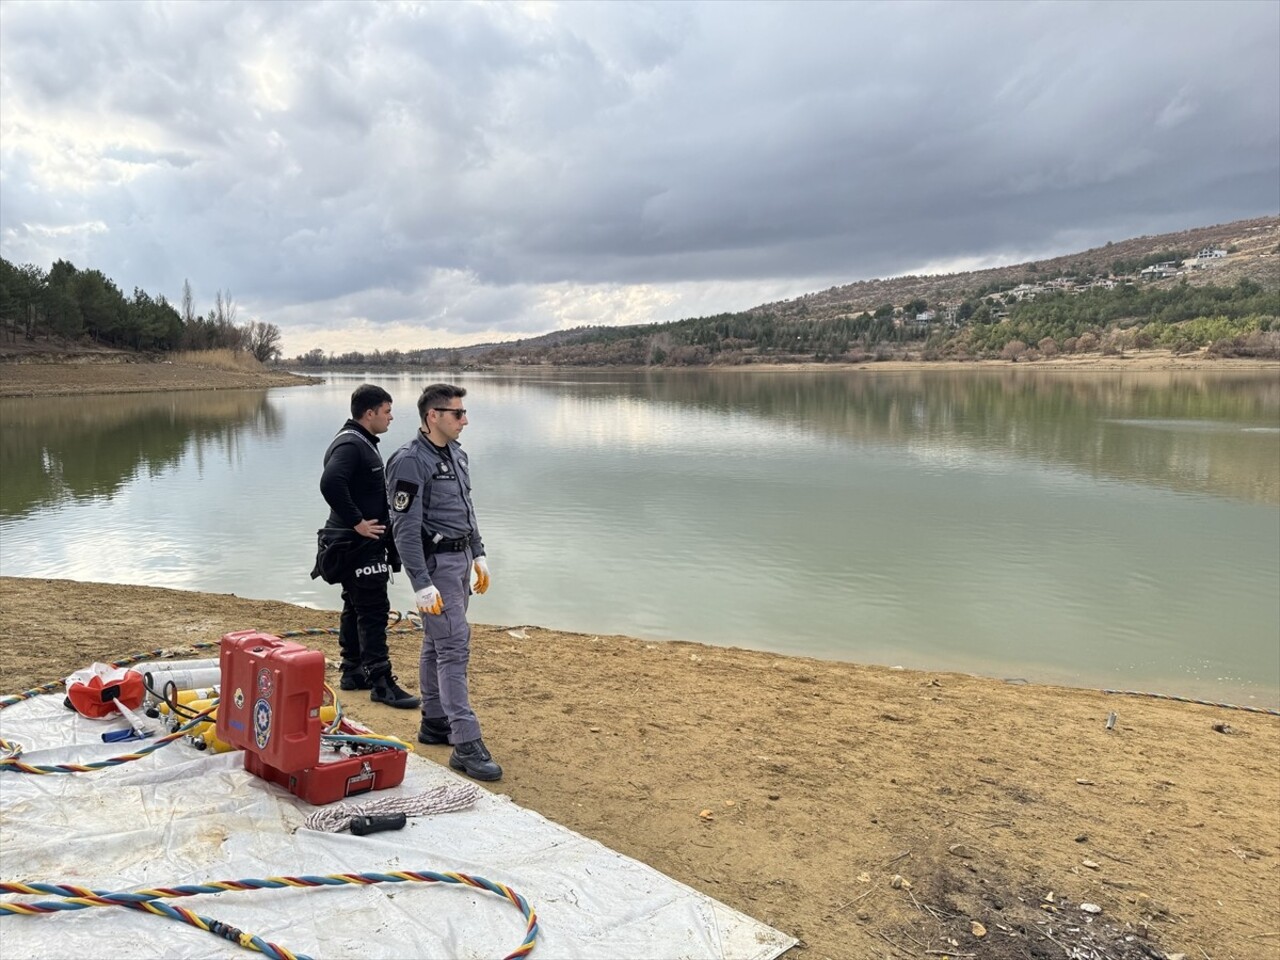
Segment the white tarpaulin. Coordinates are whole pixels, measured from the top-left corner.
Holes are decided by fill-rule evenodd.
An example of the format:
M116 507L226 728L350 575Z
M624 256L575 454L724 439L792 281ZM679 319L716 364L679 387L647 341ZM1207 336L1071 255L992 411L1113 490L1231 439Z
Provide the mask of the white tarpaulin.
M301 824L316 808L243 770L243 754L206 755L179 741L137 761L99 771L61 775L0 774L0 877L7 881L61 883L112 892L267 877L403 871L460 872L506 885L525 897L537 915L540 931L532 958L689 958L770 960L797 941L641 864L485 790L472 809L409 819L406 828L365 837L308 830ZM163 901L229 924L295 952L320 958L493 958L513 952L523 941L526 923L517 907L496 894L441 882L227 892ZM0 954L6 957L240 958L255 955L190 925L124 908L101 907L34 917L0 916ZM64 708L61 695L36 697L0 711L0 738L23 745L23 760L31 764L86 763L129 752L146 743L102 744L101 733L124 723L87 720ZM368 801L470 782L411 753L402 785L357 798ZM57 900L6 894L8 901Z

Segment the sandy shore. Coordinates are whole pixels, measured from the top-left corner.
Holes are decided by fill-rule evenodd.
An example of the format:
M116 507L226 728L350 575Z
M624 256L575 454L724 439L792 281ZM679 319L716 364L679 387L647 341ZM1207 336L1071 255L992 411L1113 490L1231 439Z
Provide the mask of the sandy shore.
M1011 958L1082 956L1122 960L1170 955L1257 960L1280 952L1280 718L1258 713L947 674L902 671L682 643L563 633L518 624L476 627L472 685L487 742L507 772L494 790L803 940L794 956L924 958L942 955ZM0 577L3 690L17 693L95 661L215 640L229 630L259 628L273 632L336 627L336 614L279 603L139 587ZM347 709L378 730L413 739L417 718L352 696ZM395 633L391 646L401 678L416 676L417 633ZM336 658L335 637L320 634L299 640ZM448 748L418 747L431 762L446 763ZM1078 906L1085 901L1102 907L1091 923Z

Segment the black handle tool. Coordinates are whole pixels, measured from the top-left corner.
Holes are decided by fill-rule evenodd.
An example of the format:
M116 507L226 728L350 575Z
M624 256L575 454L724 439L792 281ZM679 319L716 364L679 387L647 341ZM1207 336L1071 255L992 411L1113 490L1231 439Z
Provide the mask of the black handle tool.
M379 816L356 816L351 819L350 828L351 833L358 836L364 836L382 831L403 829L408 821L404 812Z

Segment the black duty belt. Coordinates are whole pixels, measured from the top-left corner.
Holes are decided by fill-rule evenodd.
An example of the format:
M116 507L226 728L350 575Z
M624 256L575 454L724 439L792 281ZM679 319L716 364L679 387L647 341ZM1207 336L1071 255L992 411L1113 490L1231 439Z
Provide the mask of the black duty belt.
M432 543L430 548L434 552L460 552L468 548L471 543L471 536L466 536L454 539L441 539Z

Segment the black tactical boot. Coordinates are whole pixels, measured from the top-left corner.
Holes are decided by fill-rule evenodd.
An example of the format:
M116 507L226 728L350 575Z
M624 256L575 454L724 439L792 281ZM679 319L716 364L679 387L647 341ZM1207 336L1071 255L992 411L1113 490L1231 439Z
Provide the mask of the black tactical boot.
M428 718L423 716L417 738L420 743L431 745L438 745L449 744L450 725L447 717L435 718Z
M456 744L449 761L450 767L474 779L485 781L496 781L502 777L502 768L492 759L481 738L463 743Z
M346 691L366 690L371 689L371 684L361 664L353 664L344 660L341 666L340 689Z
M398 685L396 678L388 667L374 675L370 676L371 688L371 702L380 703L399 709L418 709L420 705L420 698L409 694Z

